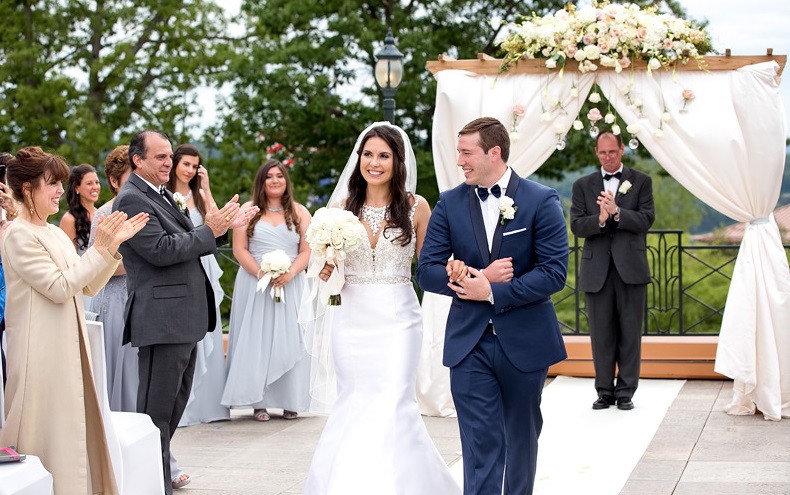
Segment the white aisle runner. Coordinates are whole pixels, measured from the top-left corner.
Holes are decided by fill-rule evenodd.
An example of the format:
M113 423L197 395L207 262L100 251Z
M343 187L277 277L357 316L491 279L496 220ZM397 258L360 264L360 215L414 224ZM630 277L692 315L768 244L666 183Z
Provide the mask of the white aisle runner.
M591 406L596 397L593 379L558 376L543 390L542 409L544 424L540 438L535 495L563 495L572 494L599 495L618 495L652 439L666 412L685 382L684 380L664 380L642 379L634 398L635 410L621 411L614 407L604 410L593 410ZM455 479L462 483L462 461L450 467Z

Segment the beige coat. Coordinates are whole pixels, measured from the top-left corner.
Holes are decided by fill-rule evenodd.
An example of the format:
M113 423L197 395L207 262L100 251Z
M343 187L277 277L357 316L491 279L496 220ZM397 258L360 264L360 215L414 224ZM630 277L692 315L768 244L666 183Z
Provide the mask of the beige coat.
M8 355L8 378L6 392L6 424L0 432L0 445L16 445L19 452L38 456L47 470L53 474L55 495L118 494L93 377L84 316L83 294L94 295L109 279L120 262L107 253L101 254L93 247L80 258L68 236L54 225L38 226L18 218L6 230L2 239L2 252L7 290L6 322Z

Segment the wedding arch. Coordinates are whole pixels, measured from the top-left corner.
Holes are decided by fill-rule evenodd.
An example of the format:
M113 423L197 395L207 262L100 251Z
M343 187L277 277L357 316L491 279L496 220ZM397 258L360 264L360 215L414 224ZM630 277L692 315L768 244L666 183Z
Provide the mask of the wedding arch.
M768 420L790 417L790 272L778 228L772 213L778 201L784 166L787 132L778 84L787 56L773 56L770 49L766 56L724 56L702 57L701 63L678 64L670 69L648 70L647 62L635 61L627 71L601 67L591 72L570 59L561 71L547 69L545 59L522 59L501 73L502 62L481 54L476 60L453 60L445 56L426 64L437 80L436 108L433 125L433 157L440 191L459 185L464 179L456 164L456 134L468 122L480 116L494 116L513 129L509 164L521 177L534 173L561 145L563 138L574 126L578 112L594 86L601 91L628 127L623 133L626 143L633 134L671 176L709 206L739 222L749 222L737 257L722 322L714 370L734 380L734 398L726 410L732 414L751 414L758 408ZM426 332L433 334L424 349L438 354L449 304L440 296L428 295L424 302ZM423 381L421 393L449 395L441 385ZM435 355L422 358L436 361ZM421 378L430 372L421 369Z

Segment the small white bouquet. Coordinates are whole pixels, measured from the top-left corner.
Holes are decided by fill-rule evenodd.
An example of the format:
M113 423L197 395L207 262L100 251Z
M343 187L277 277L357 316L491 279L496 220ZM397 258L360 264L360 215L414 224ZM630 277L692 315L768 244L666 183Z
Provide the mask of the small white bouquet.
M257 291L264 293L266 288L272 280L288 272L291 266L291 258L282 250L278 249L267 253L262 256L260 270L264 274L259 280L257 284ZM272 287L270 293L271 297L274 298L275 302L280 302L284 300L284 295L281 287Z
M180 212L185 213L187 209L187 198L179 192L173 192L173 198L175 203Z
M307 277L317 277L319 273L326 263L332 264L336 267L322 290L322 296L328 296L328 305L341 305L340 292L345 282L344 273L344 261L348 253L358 248L367 235L366 230L357 217L351 212L343 209L322 207L316 211L306 233L306 239L312 249L313 261L307 272Z

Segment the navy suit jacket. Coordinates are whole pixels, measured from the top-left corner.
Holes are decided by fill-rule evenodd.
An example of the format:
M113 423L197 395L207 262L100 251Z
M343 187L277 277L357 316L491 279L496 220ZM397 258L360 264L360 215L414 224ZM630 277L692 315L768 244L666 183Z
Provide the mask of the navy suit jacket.
M488 248L481 209L474 187L463 184L442 193L432 214L418 264L417 279L424 290L453 297L446 328L443 364L449 367L457 365L471 352L483 334L488 322L492 321L505 354L515 367L525 372L543 369L567 357L553 304L549 297L563 288L566 280L569 248L567 229L558 194L552 189L520 177L514 171L505 194L513 199L517 210L513 219L497 225L490 254ZM451 256L474 268L483 269L495 259L513 257L514 278L510 282L491 284L495 302L461 300L447 285L446 263Z
M227 243L227 234L215 239L212 230L205 224L195 228L188 216L177 209L133 172L113 203L113 210L121 210L131 217L141 212L149 213L149 221L143 229L119 247L127 274L128 299L125 311L124 344L129 342L136 347L157 344L175 344L194 343L203 339L208 331L213 331L216 323L214 293L200 261L202 255L216 252L218 246ZM172 196L166 192L171 201Z

